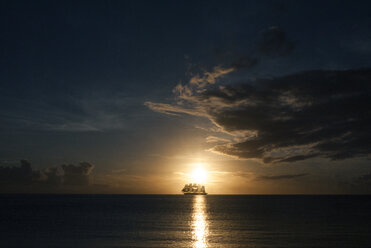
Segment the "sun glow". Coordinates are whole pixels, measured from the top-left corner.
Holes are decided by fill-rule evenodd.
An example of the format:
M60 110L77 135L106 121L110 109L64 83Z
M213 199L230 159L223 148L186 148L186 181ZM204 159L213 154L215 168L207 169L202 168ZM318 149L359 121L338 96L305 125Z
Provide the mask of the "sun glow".
M191 179L193 183L199 183L201 184L206 183L207 178L207 174L205 170L205 168L204 170L200 164L195 165L198 166L192 171L191 175Z

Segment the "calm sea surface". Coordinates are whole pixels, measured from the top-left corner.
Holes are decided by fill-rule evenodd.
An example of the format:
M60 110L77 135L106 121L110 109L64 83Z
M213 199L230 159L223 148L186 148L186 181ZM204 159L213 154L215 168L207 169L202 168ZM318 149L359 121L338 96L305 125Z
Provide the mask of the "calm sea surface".
M202 196L148 195L19 195L2 195L0 199L0 247L114 247L170 247L174 248L191 247L197 248L212 247L234 248L239 247L371 247L371 196L230 196L214 195Z

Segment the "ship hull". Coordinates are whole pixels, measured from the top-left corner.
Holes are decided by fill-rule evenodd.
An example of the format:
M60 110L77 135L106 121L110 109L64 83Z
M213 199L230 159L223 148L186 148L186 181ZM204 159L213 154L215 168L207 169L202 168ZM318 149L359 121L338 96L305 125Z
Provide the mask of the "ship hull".
M184 195L207 195L207 193L201 192L185 192Z

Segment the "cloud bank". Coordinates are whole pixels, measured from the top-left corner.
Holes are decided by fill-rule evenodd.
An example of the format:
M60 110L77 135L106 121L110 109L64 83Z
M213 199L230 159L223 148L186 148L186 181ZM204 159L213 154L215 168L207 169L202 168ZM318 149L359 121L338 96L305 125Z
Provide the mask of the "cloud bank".
M7 186L30 186L34 185L55 186L72 185L85 186L90 185L92 180L91 173L94 167L95 166L86 162L83 162L78 165L74 165L72 164L46 168L42 170L36 170L32 169L31 164L25 160L21 160L21 167L0 167L0 185Z
M147 106L153 110L167 114L186 114L206 117L223 132L239 138L239 142L228 142L214 146L212 151L242 159L260 159L266 163L279 162L292 162L317 157L323 157L335 160L365 156L369 156L371 152L371 134L370 130L371 122L371 69L357 69L355 70L323 70L307 71L276 78L261 78L234 85L221 85L216 87L215 80L228 74L217 73L211 83L209 79L195 86L191 84L175 86L174 92L176 95L174 104L169 104L146 102ZM217 68L213 70L233 72L226 69Z

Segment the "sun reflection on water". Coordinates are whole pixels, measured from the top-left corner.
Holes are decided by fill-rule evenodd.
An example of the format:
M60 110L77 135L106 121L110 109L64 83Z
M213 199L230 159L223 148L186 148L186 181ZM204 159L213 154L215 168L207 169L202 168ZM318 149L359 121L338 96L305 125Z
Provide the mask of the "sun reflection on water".
M192 225L192 229L193 247L196 248L204 248L208 247L207 241L208 231L208 225L207 220L205 196L201 195L196 195L198 196L194 196L193 203Z

